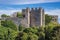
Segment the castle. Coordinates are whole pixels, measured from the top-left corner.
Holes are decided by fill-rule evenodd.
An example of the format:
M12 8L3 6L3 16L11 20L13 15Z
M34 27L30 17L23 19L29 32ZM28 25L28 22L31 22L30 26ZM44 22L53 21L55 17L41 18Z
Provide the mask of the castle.
M44 9L40 8L33 8L29 9L31 8L25 8L27 9L22 9L22 14L24 18L23 18L21 22L23 26L29 27L33 27L37 26L37 27L45 25L45 20Z
M13 14L13 17L1 18L1 20L12 20L15 24L19 26L20 25L22 25L24 27L33 27L37 26L35 27L45 26L45 16L44 9L42 8L25 8L27 9L22 9L22 14L23 18L20 18L16 17L17 13ZM52 20L50 21L56 21L57 23L58 19L58 16L56 15L57 16L51 15L48 16L52 16Z

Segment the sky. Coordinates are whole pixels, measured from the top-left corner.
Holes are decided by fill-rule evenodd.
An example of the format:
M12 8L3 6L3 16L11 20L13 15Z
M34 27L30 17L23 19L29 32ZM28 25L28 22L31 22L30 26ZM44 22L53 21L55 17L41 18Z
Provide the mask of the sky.
M60 24L60 0L0 0L0 16L2 14L6 14L10 15L14 12L21 11L21 9L23 9L27 7L32 8L41 7L45 10L45 14L54 15L58 15L58 21Z

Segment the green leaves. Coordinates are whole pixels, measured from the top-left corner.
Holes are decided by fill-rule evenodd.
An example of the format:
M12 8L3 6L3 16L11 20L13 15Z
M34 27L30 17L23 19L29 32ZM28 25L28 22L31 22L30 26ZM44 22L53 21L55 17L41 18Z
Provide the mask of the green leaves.
M1 17L11 17L9 15L3 14L2 13Z
M35 33L39 32L38 31L38 30L34 28L27 28L22 31L28 33L30 32Z
M18 32L14 30L13 30L10 28L8 28L0 26L0 40L15 40L15 36L16 37Z
M60 28L59 24L58 26L57 23L53 22L54 23L48 23L50 24L46 25L45 30L45 36L46 40L60 40L59 38L60 32L60 31L58 31Z
M17 17L19 18L23 17L22 13L18 12L17 13Z
M40 28L35 27L25 28L20 25L21 26L16 26L13 22L14 21L9 20L1 21L1 25L3 26L0 26L0 40L60 40L60 25L58 23L54 22L49 22L51 21L51 17L47 15L46 16L46 20L45 18L46 24L46 26L44 27L38 27ZM22 15L21 16L18 12L17 17L21 17ZM20 31L17 31L17 27L18 27L18 30Z
M17 26L10 20L4 20L6 21L1 21L1 25L4 27L10 28L14 30L17 30Z
M22 28L22 29L19 29L23 31L20 31L18 32L13 29L12 29L8 27L8 28L7 27L2 27L2 26L0 27L0 38L1 40L56 40L57 39L57 40L60 40L59 36L60 37L60 26L59 25L56 25L55 27L53 24L51 27L50 24L48 25L45 28L44 27L36 28L36 27L30 27L30 28ZM54 26L54 27L53 26ZM22 29L23 29L23 30Z
M45 17L45 23L46 25L50 23L52 19L52 17L46 14Z

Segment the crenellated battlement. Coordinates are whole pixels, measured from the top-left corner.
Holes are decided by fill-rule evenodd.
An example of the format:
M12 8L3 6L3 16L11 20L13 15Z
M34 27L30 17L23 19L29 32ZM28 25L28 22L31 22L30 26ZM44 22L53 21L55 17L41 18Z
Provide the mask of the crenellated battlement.
M27 7L26 9L22 9L22 12L26 12L31 11L29 12L34 12L38 11L39 12L44 11L44 9L40 7L38 8L29 8Z
M42 9L43 8L38 7L40 8L31 8L31 10L36 11L38 11Z

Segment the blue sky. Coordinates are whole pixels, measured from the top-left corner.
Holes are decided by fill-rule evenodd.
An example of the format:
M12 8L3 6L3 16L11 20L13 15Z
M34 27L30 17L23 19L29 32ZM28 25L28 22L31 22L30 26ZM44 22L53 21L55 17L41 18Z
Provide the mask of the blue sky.
M59 19L59 23L60 21L60 0L0 0L0 15L3 14L9 14L9 15L13 13L14 12L21 11L21 9L28 7L30 8L35 7L33 8L40 7L44 8L46 14L54 15L58 15Z

